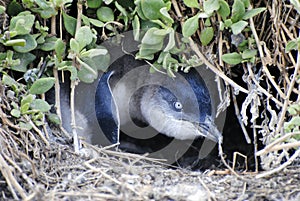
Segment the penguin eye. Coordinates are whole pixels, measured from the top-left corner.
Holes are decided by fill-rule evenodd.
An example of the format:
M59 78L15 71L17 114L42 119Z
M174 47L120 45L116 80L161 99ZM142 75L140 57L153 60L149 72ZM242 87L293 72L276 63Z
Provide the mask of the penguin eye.
M180 102L176 101L175 103L174 101L174 108L177 110L181 110L183 106L182 105Z

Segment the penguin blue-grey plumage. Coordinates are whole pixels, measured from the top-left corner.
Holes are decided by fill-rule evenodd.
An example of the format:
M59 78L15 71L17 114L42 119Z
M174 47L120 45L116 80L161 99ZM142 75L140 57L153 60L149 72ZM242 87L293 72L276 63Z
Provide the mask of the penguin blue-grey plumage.
M134 62L134 57L127 55L122 59L126 61L119 60L117 64L112 64L108 72L104 73L99 80L96 91L95 108L98 122L104 134L112 144L119 142L119 131L129 124L134 127L139 125L133 122L141 122L145 125L149 125L159 133L181 140L192 140L199 137L205 137L216 142L220 140L221 134L218 130L213 120L212 113L212 104L209 90L201 77L196 70L191 69L189 73L176 73L176 78L171 78L158 72L154 73L148 73L149 70L146 64L142 65L139 62L137 66L131 65L132 67L124 66Z

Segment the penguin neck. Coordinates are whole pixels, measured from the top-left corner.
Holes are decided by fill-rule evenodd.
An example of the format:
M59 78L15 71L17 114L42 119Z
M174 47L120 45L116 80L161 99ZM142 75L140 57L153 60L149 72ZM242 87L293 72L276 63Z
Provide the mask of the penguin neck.
M145 95L147 87L143 87L139 89L132 95L132 96L130 100L129 107L130 116L132 120L137 126L142 127L146 127L149 125L146 119L145 119L141 110L141 101L143 100L143 96Z

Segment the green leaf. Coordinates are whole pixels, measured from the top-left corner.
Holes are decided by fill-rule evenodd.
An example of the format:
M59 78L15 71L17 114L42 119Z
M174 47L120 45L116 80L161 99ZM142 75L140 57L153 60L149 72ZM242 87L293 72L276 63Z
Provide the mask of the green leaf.
M21 101L21 106L26 105L24 104L29 104L30 105L35 98L35 95L31 94L27 94L29 95L24 96Z
M236 35L242 32L244 29L248 24L248 22L244 21L239 21L235 23L230 26L234 35Z
M64 12L62 13L63 15L64 26L67 32L73 36L75 35L76 27L77 20L73 17L68 15Z
M219 0L220 7L218 11L218 12L224 21L225 19L226 21L226 19L230 14L230 8L228 4L225 0Z
M18 124L21 129L27 130L31 130L32 129L32 125L29 123L19 122Z
M300 126L300 117L298 116L296 116L292 118L289 123L295 126Z
M160 9L161 16L162 20L168 24L168 26L171 26L174 22L174 21L171 16L170 16L166 7L164 7Z
M164 50L164 52L168 52L169 51L174 47L175 47L175 33L174 29L171 29L171 32L169 34L169 38L168 43Z
M88 57L90 58L98 56L107 54L108 53L107 49L103 49L105 48L101 49L91 49L80 54L81 57Z
M58 116L58 115L51 113L46 115L48 116L47 117L49 121L57 125L60 125L61 123L61 121L59 117Z
M20 110L16 109L12 109L10 113L13 117L18 118L22 115L21 114Z
M243 19L243 20L247 20L266 10L266 8L257 8L249 10L244 14Z
M29 91L30 94L42 94L48 91L48 90L52 88L55 82L55 78L49 77L45 77L47 78L41 78L35 81L30 88Z
M120 11L123 16L128 17L129 15L125 8L123 8L116 0L115 3L115 7Z
M78 77L80 80L81 81L85 83L89 83L89 84L94 82L94 81L97 77L97 75L96 75L87 68L81 68L78 72Z
M159 29L155 27L148 29L141 42L143 43L141 44L144 44L153 45L162 43L164 38L166 37L164 36L168 33L165 33L165 35L161 34L159 34L160 29Z
M36 99L30 104L30 108L36 110L40 111L41 112L48 112L51 108L51 106L45 101L41 99Z
M155 53L159 52L162 48L163 46L163 42L153 45L143 44L141 44L139 51L139 52L136 57L138 59L146 59L150 60L154 58L154 53Z
M77 32L76 31L75 38L76 40L79 44L79 49L82 50L85 46L90 44L93 40L93 34L90 28L91 27L85 26L82 27L81 26Z
M199 5L198 0L184 0L184 4L188 7L193 8L199 8Z
M70 49L76 53L79 54L80 50L80 48L79 44L76 39L72 38L70 40Z
M114 13L112 9L108 7L101 7L98 9L97 10L96 15L97 13L97 18L103 22L107 22L114 21Z
M242 56L243 59L249 59L255 57L257 54L257 50L251 50L247 49L243 51Z
M141 1L142 0L135 0L135 2L134 2L136 5L136 9L139 16L142 20L147 20L147 19L144 14L142 10Z
M164 29L159 29L155 31L154 30L154 35L161 36L165 36L171 32L172 30L172 28L168 28Z
M103 2L107 5L108 5L114 1L112 0L103 0Z
M96 49L92 49L93 51L86 57L81 57L80 59L94 69L104 71L106 71L109 66L110 62L110 56L106 48L102 46L97 46Z
M290 0L291 3L297 11L298 13L299 15L300 13L300 1L298 0Z
M62 39L58 39L55 43L54 49L56 54L56 58L57 57L59 61L61 61L64 55L66 49L66 45L63 41Z
M44 125L44 121L39 120L42 119L41 115L37 114L38 115L35 115L32 117L33 121L36 126L43 126Z
M209 15L210 15L215 11L219 10L220 7L219 0L207 0L203 2L203 8L205 13Z
M291 51L292 50L297 50L299 45L300 48L300 39L298 43L297 40L292 40L288 42L286 46L285 51L287 53Z
M27 66L33 62L35 60L36 56L34 54L28 53L17 53L17 51L14 55L14 59L18 59L20 60L20 64L18 65L12 66L11 69L15 71L24 72L24 74L27 70Z
M3 84L8 86L11 87L14 85L17 85L18 84L14 79L9 76L4 74L2 78L2 82Z
M1 15L6 12L4 11L6 10L4 6L0 6L0 15Z
M295 108L288 107L288 109L287 109L289 114L291 115L295 115L298 114L297 110L295 110Z
M97 77L98 76L98 72L97 69L92 66L91 66L86 62L82 61L79 59L76 60L81 64L81 67L77 74L78 78L82 81L86 83L90 83L94 82L94 81Z
M23 53L29 52L33 50L37 47L37 43L33 36L28 34L27 35L23 35L15 37L18 39L24 39L26 41L26 45L24 46L13 46L13 49L18 52Z
M82 15L82 18L83 24L90 27L90 18L86 17L88 16Z
M64 70L64 71L66 70L70 72L71 73L70 78L70 80L75 81L73 80L77 79L77 71L76 67L72 66L70 65L72 64L67 65L67 64L63 66L58 68L60 70Z
M228 19L224 21L225 28L226 27L230 27L233 23L231 19Z
M100 70L104 72L106 71L109 66L110 57L108 53L107 55L97 56L99 57L87 58L89 57L82 58L82 61L91 68L95 70L96 71Z
M54 7L54 4L48 1L44 0L35 0L35 3L40 7L35 8L31 8L33 11L39 13L42 18L47 19L53 16L57 15L57 11Z
M30 12L27 11L19 13L19 15L12 18L10 22L9 30L12 31L16 31L17 35L22 35L29 34L32 29L32 27L34 23L35 18L34 15L30 14Z
M300 111L300 104L292 104L294 105L290 105L287 109L290 115L297 115Z
M243 17L245 13L245 7L244 3L240 0L234 0L234 2L232 8L232 16L231 18L233 23L238 22L238 21L242 20Z
M135 41L139 41L140 35L140 25L141 27L140 23L139 18L137 15L135 15L132 22L133 29L133 33L134 39Z
M200 40L202 44L203 45L205 46L209 44L213 38L214 34L214 31L212 27L208 27L206 28L201 32L200 36Z
M50 37L47 37L45 38L45 42L41 45L39 47L41 50L46 51L51 51L55 49L55 44L58 39L54 36Z
M199 21L198 16L199 14L196 15L190 18L185 21L182 28L182 32L184 37L189 37L193 35L197 30L199 27Z
M141 8L144 15L147 19L152 20L156 20L160 18L161 17L161 13L159 12L161 8L165 7L165 4L163 0L141 0Z
M100 7L102 3L102 0L87 0L87 4L89 8L91 8L95 9Z
M104 26L104 23L99 20L91 18L89 18L90 23L95 26L100 28Z
M229 53L222 55L222 60L228 64L233 65L234 65L238 64L242 62L242 56L236 52L232 53Z
M242 0L243 4L244 2L245 8L248 8L250 5L250 0Z
M28 111L30 107L30 103L26 103L22 105L20 109L21 113L22 114L26 114Z
M5 46L23 46L23 48L26 44L26 40L24 39L11 39L13 40L9 40L4 43Z

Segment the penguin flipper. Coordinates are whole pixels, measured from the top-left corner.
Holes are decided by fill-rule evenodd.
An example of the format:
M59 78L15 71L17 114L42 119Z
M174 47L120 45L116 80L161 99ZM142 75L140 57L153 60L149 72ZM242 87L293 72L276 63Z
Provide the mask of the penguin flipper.
M111 77L114 73L115 72L111 71L103 74L98 83L95 96L95 106L96 116L100 127L107 138L112 144L119 143L120 122L119 117L118 111L109 82Z

